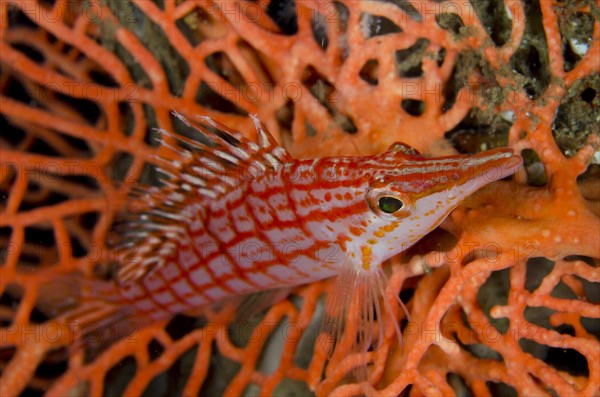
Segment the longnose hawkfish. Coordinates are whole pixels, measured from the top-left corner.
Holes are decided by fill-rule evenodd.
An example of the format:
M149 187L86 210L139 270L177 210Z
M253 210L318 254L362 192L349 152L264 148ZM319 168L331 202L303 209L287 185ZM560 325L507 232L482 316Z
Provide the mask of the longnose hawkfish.
M159 186L142 186L130 200L130 212L122 237L125 241L122 264L116 273L116 288L120 309L112 315L114 320L136 317L156 321L242 296L268 291L281 298L281 291L334 276L338 277L329 298L325 316L339 327L352 296L360 295L360 324L355 324L364 350L371 342L373 322L391 308L387 299L382 299L386 280L381 263L412 245L436 227L466 197L484 185L514 173L522 161L511 149L501 148L477 154L427 158L405 144L395 143L384 153L372 156L295 159L272 137L261 122L253 116L257 137L257 143L206 116L191 121L175 114L197 136L195 140L162 130L162 143L174 156L160 157L162 178Z

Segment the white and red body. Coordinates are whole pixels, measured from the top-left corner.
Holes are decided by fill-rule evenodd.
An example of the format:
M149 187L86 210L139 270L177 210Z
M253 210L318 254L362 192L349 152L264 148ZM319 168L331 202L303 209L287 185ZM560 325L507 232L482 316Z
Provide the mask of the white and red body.
M119 275L119 292L135 309L137 314L156 319L167 318L173 314L193 310L230 298L266 290L296 286L338 275L344 266L368 274L379 268L382 262L409 247L434 228L467 196L482 186L513 173L521 162L509 149L499 149L472 156L456 156L430 159L401 144L394 145L385 153L374 156L293 160L257 122L259 145L246 141L238 134L207 119L202 121L234 137L239 143L228 147L224 139L211 135L220 144L215 148L192 143L201 153L182 149L182 160L166 173L174 176L164 188L148 188L148 194L139 196L137 200L150 200L150 206L159 206L159 211L147 211L139 216L150 226L130 232L138 238L128 251L128 262ZM402 201L402 208L394 213L384 213L378 206L378 197L394 197ZM205 162L202 156L212 152L212 157ZM224 159L225 166L218 168L219 159Z

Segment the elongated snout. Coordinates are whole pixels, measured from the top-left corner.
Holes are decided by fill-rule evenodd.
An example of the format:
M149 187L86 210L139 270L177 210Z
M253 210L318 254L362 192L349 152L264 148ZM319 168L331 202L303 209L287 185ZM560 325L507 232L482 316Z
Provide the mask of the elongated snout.
M522 164L522 159L520 155L515 155L512 149L506 148L499 148L473 155L464 156L460 161L460 165L459 178L457 186L466 186L468 190L473 191L487 184L514 174Z
M408 157L401 155L399 160L396 153L391 151L391 160L388 152L379 160L381 169L386 166L385 162L390 160L390 171L386 177L380 179L382 184L388 184L391 189L421 197L445 190L464 196L487 184L503 178L515 173L522 163L521 157L515 154L511 148L499 148L473 155L458 155L434 158L415 156Z

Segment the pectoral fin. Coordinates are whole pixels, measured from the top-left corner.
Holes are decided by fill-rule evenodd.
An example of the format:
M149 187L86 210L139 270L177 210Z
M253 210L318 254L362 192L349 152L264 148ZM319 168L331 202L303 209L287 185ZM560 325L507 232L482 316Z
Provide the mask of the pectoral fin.
M341 270L328 297L319 335L319 342L330 358L336 354L342 354L346 356L350 354L356 355L356 366L353 371L354 376L360 380L365 380L367 376L366 368L370 358L368 352L384 342L384 321L393 321L398 338L401 344L401 334L397 319L391 303L385 297L387 279L380 266L371 266L367 271L360 265L353 264L348 262L342 266Z

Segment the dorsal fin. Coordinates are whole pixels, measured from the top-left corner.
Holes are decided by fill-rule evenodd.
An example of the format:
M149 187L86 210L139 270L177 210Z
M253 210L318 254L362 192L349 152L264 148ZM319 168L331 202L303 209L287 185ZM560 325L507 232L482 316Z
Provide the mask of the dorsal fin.
M175 112L175 117L207 139L209 143L205 144L174 134L161 130L163 134L169 135L181 143L191 154L181 153L184 157L188 158L192 155L193 159L201 163L195 164L201 167L206 166L207 162L201 162L204 157L221 162L223 166L235 165L237 171L244 171L239 167L248 167L252 165L263 165L258 168L275 170L294 160L285 149L281 147L260 121L256 115L250 115L255 125L257 136L257 143L252 142L239 133L207 116L198 116L199 122L194 122Z
M178 244L186 239L186 225L195 214L190 214L188 204L217 199L250 178L272 171L278 170L293 159L285 149L279 145L256 116L251 115L257 131L257 143L250 141L241 134L208 117L200 116L198 122L191 121L175 111L174 116L200 136L203 142L159 129L162 135L161 145L175 153L175 159L157 156L161 164L157 169L161 176L160 187L144 185L137 186L132 193L126 216L120 220L117 233L119 239L120 265L116 276L119 283L130 283L165 265L166 258L176 256ZM251 168L252 172L244 172Z

